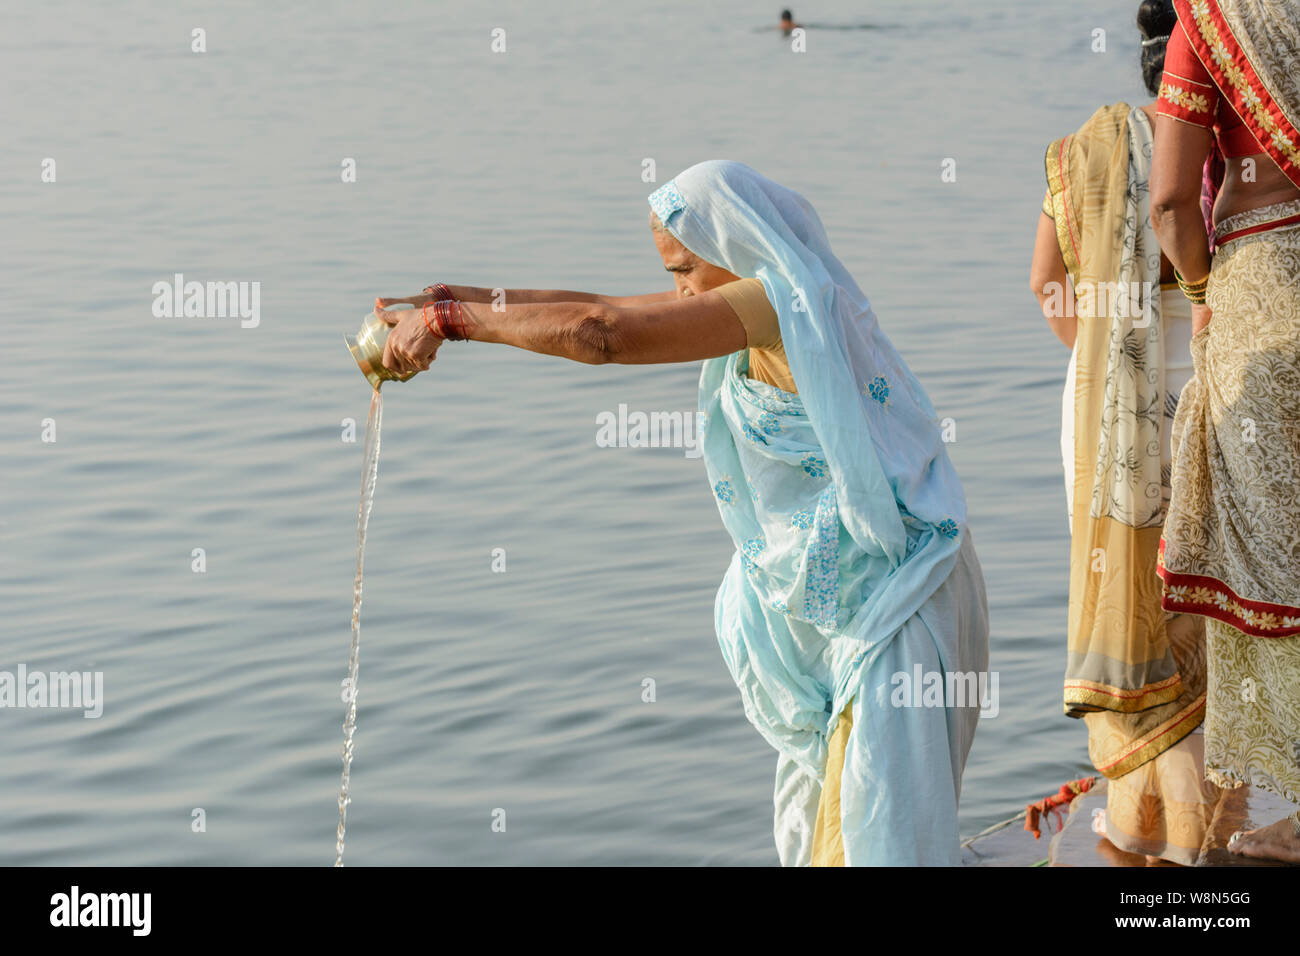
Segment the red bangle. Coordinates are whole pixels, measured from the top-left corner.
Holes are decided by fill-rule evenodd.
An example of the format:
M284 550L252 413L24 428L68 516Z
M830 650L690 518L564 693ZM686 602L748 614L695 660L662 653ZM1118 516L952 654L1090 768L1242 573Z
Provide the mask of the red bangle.
M422 308L422 318L430 334L437 337L440 334L430 325L427 312L428 307L430 303L426 303Z
M432 303L432 309L434 318L433 325L436 330L435 334L449 340L467 340L468 336L463 311L460 303L454 300L445 300Z
M423 291L426 294L432 294L434 297L433 301L449 301L455 299L447 285L440 283L426 287Z

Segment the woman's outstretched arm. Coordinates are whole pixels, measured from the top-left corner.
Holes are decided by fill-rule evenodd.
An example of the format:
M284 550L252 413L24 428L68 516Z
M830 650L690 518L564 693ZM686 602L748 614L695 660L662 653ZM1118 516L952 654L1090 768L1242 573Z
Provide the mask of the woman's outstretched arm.
M747 347L746 330L724 297L714 291L682 298L654 297L652 301L620 306L601 302L566 301L530 303L508 302L504 307L482 302L460 302L460 313L468 340L507 345L588 364L650 364L684 362L723 356ZM401 374L428 369L444 339L432 334L420 308L407 311L379 313L387 322L397 324L388 337L383 365Z
M447 286L453 299L463 302L475 303L536 304L564 302L576 302L595 303L623 307L635 306L673 300L677 298L676 290L633 296L610 296L594 293L563 290L495 289L466 286ZM409 304L418 309L436 298L431 292L412 296L397 298L376 298L376 308L387 309L396 304Z

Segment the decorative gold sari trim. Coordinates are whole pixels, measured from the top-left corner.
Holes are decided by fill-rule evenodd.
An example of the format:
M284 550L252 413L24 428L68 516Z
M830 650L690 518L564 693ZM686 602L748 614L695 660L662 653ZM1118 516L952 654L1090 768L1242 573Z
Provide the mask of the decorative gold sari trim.
M1052 217L1055 224L1058 243L1067 272L1077 286L1080 265L1077 253L1077 238L1071 227L1072 214L1067 204L1068 197L1065 166L1062 161L1069 152L1073 139L1073 134L1050 144L1045 155L1045 165L1050 199L1053 209Z
M1133 741L1131 748L1108 764L1096 768L1109 778L1123 776L1172 747L1198 726L1204 718L1206 696L1203 692L1175 716L1154 728L1143 736Z
M1182 694L1182 682L1180 676L1176 674L1165 680L1134 691L1079 679L1066 680L1064 693L1065 713L1075 716L1074 710L1101 709L1125 713L1135 713L1176 700Z

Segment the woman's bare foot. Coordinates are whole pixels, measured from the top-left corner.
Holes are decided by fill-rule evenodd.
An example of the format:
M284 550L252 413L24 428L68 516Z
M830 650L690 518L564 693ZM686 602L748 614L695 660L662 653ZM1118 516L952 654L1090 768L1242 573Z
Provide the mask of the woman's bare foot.
M1296 833L1292 823L1292 817L1287 817L1268 826L1248 831L1239 831L1230 838L1228 845L1229 852L1249 857L1276 860L1300 865L1300 837Z

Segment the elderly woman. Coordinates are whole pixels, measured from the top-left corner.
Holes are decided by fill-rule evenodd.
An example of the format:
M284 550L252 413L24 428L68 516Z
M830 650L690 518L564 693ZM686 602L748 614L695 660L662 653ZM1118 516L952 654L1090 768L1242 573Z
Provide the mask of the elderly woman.
M1151 189L1152 224L1192 306L1196 332L1190 344L1196 373L1181 396L1173 431L1172 498L1161 541L1164 608L1207 617L1208 695L1205 724L1205 759L1208 778L1222 786L1256 785L1300 804L1300 404L1300 41L1300 0L1174 0L1179 20L1170 38L1160 90ZM1300 862L1299 814L1246 834L1235 834L1228 848L1236 853ZM1206 155L1215 152L1227 166L1212 211L1214 248L1212 259L1203 222L1202 193L1220 186Z
M500 343L589 363L662 363L704 360L698 395L705 427L703 450L710 487L736 550L717 596L714 622L725 661L739 688L746 716L777 752L774 835L785 865L917 865L958 863L957 813L961 776L979 715L978 695L987 665L987 611L981 574L966 523L963 492L942 443L940 425L925 393L880 329L867 299L832 252L818 216L803 198L739 163L712 161L692 167L650 195L654 239L676 291L626 298L557 291L508 291L504 310L493 310L490 290L440 285L409 299L380 299L380 307L408 301L416 310L380 312L393 325L383 362L399 373L426 369L446 338Z

